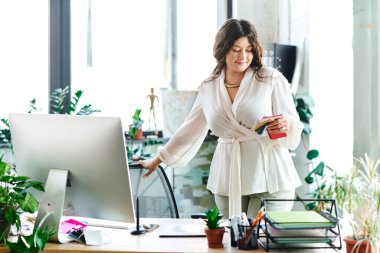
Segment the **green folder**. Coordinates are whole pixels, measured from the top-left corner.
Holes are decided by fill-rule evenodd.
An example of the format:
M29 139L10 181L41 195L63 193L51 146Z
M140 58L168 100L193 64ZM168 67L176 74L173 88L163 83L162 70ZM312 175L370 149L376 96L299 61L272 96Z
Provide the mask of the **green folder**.
M275 227L279 229L296 228L323 228L334 227L336 223L326 218L320 214L314 211L266 211L266 216L270 223Z

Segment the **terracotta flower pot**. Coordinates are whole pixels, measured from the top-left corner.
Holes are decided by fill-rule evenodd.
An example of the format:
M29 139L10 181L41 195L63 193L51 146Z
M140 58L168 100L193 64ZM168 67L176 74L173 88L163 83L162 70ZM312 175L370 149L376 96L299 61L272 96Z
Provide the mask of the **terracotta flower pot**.
M136 140L141 140L145 139L145 136L143 136L143 132L142 128L138 128L135 133L134 137L132 138L131 134L134 132L132 131L136 129L133 125L129 125L129 128L130 138Z
M347 237L343 239L345 241L346 245L346 252L349 253L372 253L372 248L370 245L368 251L366 252L366 248L367 248L368 241L363 241L360 245L354 249L355 244L357 243L357 241L353 239ZM353 252L353 248L354 250Z
M136 134L134 138L134 139L139 140L145 139L145 136L144 138L142 129L138 129L140 130L137 130Z
M223 248L223 238L225 231L225 227L218 229L210 229L206 228L205 231L208 242L208 243L209 248Z

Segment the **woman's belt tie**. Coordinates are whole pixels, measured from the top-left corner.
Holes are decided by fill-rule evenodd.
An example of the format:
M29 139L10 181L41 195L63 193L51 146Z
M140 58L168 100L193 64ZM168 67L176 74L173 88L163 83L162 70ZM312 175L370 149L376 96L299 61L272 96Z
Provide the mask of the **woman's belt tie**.
M223 137L218 138L218 142L224 144L232 144L232 150L230 164L229 187L229 216L231 217L234 215L240 215L242 211L241 194L241 157L240 144L241 142L257 140L259 142L262 153L265 154L263 150L265 146L269 147L269 145L264 145L269 141L264 141L262 137L255 134L253 135L246 135L236 138L221 138ZM267 159L264 159L264 166L267 167Z

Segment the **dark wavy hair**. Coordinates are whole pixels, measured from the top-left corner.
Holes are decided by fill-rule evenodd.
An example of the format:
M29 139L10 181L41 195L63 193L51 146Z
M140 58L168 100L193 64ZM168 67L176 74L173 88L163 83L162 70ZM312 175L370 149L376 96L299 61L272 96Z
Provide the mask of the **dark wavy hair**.
M235 19L228 19L222 26L219 30L215 38L215 41L213 49L213 57L217 60L217 64L212 73L211 78L213 79L219 76L221 72L225 67L226 63L226 55L233 45L236 40L242 37L247 37L252 46L253 58L252 62L250 67L258 71L262 66L262 48L259 42L257 33L256 29L253 24L248 21L243 19L239 20Z

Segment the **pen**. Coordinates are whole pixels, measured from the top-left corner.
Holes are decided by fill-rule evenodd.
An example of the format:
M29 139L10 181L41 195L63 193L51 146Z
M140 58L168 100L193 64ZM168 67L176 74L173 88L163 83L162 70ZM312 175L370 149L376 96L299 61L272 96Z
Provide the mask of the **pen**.
M249 226L249 222L247 216L245 212L242 212L241 215L241 224L245 226Z
M243 239L243 245L247 245L247 244L249 240L248 240L250 237L254 229L263 216L264 215L263 206L259 211L256 217L255 216L255 220L252 223L248 231Z

